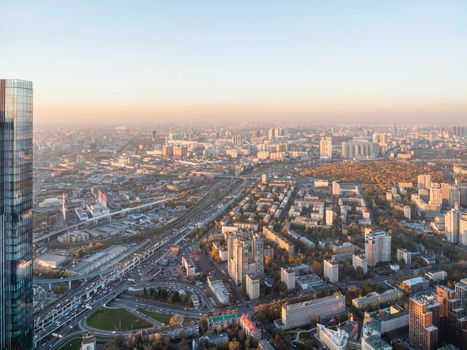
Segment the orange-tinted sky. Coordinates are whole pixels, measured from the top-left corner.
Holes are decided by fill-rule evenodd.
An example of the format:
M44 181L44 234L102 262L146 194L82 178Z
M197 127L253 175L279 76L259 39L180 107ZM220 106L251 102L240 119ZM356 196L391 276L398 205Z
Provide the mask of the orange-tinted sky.
M272 120L351 123L368 122L392 122L455 123L467 120L467 1L347 1L215 1L110 1L20 1L1 2L0 11L5 19L0 22L0 77L32 80L35 85L35 123L100 123L202 121Z

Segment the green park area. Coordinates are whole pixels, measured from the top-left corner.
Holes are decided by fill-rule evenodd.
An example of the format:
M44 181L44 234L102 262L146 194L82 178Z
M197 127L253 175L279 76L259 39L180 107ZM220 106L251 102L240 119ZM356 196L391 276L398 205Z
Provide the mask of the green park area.
M150 327L152 325L129 312L123 309L118 308L114 309L102 308L95 312L92 316L88 318L87 323L89 326L98 329L114 331L122 331L138 329Z
M165 324L169 324L169 321L172 316L173 315L169 315L151 311L140 308L138 308L138 311L147 316L157 321Z

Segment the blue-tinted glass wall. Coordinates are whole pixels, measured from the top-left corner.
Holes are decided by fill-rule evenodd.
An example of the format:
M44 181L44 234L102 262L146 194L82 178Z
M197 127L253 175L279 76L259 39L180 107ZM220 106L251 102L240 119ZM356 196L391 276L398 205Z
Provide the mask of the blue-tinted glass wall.
M0 80L0 349L33 349L33 328L32 305L33 294L32 283L32 156L32 114L33 96L32 83L20 80Z

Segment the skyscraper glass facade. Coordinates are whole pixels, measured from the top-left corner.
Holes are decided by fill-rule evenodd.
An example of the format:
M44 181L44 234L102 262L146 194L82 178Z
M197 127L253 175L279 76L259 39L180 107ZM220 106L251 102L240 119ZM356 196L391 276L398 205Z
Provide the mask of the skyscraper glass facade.
M33 170L32 145L32 139L33 91L31 82L19 80L0 80L0 349L33 349L33 328L32 305L33 294L32 283L32 174Z

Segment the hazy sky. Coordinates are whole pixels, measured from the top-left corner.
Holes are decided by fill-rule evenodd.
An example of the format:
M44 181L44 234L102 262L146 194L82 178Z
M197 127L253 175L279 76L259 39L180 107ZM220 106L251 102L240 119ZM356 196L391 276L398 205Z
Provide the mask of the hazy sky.
M237 1L170 0L158 1L124 0L56 0L0 1L0 77L32 80L35 85L35 123L156 122L183 120L303 120L313 122L438 122L452 123L467 120L467 1L435 0L369 0Z

